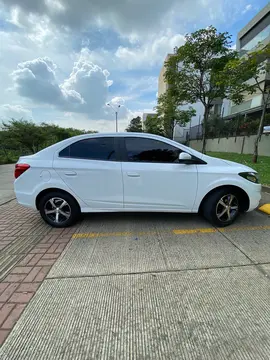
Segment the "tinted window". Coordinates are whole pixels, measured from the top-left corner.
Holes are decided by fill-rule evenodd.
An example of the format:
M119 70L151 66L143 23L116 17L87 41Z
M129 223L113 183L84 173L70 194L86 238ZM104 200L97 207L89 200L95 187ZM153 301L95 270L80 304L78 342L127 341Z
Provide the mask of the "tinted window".
M66 157L83 159L115 161L116 157L114 143L114 138L95 138L93 139L88 139L79 141L71 145L63 150L59 153L59 157Z
M126 138L125 140L128 158L129 161L134 162L154 162L171 163L178 162L179 156L181 150L175 147L157 140L142 138Z

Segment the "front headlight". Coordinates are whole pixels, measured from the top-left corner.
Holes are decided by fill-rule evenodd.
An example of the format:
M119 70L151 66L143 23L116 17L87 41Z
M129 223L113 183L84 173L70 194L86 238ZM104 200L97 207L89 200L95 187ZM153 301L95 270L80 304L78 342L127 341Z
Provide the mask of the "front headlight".
M242 172L244 173L239 173L239 175L247 180L258 184L259 182L259 177L257 173L253 172Z

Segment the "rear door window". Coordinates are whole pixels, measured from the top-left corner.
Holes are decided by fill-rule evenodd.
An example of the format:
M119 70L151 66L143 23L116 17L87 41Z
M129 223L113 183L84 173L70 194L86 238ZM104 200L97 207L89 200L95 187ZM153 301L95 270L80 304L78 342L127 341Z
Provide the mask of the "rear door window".
M91 160L114 161L116 161L116 155L114 137L105 137L103 138L93 138L89 139L81 140L70 145L59 153L59 157L66 158L86 159Z

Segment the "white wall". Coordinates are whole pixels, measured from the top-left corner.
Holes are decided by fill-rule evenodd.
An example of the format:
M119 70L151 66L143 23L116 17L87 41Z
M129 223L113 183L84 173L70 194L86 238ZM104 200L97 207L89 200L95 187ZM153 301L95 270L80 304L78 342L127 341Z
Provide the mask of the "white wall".
M174 135L173 137L175 141L181 142L186 140L186 133L189 132L190 127L196 126L200 123L202 123L204 112L204 107L202 103L200 102L196 102L198 103L192 104L183 105L179 108L182 110L188 110L189 106L193 107L196 111L196 115L192 118L191 123L189 122L185 127L181 127L178 125L176 125L174 131Z
M241 136L237 137L208 139L206 146L206 151L213 152L227 152L249 154L253 154L255 135L251 136ZM270 135L262 135L261 140L259 143L259 155L266 156L270 156ZM194 149L200 151L202 150L202 140L191 140L189 146Z
M227 99L223 99L222 109L221 112L221 117L223 114L223 117L225 117L231 114L231 101Z

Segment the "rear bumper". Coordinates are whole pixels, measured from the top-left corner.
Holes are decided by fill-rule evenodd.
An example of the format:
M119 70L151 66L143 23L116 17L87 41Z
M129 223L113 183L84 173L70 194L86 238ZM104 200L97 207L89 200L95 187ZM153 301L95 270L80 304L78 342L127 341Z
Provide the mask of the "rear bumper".
M36 210L35 197L34 198L33 194L28 194L16 191L15 193L16 195L17 202L21 205L26 207L31 208Z
M253 186L249 188L248 194L250 202L249 208L248 211L249 212L257 208L259 205L261 198L261 192L262 188L261 184L252 184Z

